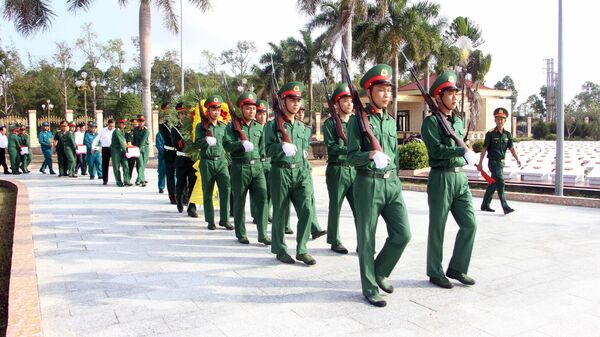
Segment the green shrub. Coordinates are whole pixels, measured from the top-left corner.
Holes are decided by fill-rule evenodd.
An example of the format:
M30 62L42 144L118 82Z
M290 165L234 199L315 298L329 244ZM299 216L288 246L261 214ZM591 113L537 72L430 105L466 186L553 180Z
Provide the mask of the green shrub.
M143 109L141 100L139 96L132 93L124 93L118 100L112 115L115 119L124 118L130 119L135 118L143 113Z
M479 153L482 151L484 143L484 140L477 140L472 144L472 148L474 152Z
M549 132L548 125L542 120L541 120L532 125L532 130L533 138L536 139L543 139L547 136Z
M400 145L398 149L399 163L400 169L405 169L409 170L420 169L428 166L428 158L427 149L424 143L415 141L404 145Z
M517 138L513 138L513 142L529 141L534 140L530 137L515 137Z
M549 133L551 134L546 135L545 140L551 140L549 141L555 140L557 139L557 135L554 133Z

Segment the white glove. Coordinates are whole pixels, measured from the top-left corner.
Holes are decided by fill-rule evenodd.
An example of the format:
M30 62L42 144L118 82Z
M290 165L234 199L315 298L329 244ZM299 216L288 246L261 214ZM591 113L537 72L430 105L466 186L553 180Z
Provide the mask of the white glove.
M282 144L282 148L286 156L290 157L295 155L297 151L297 149L295 145L290 143L283 142Z
M254 148L253 143L247 140L243 141L242 143L245 152L252 152Z
M304 152L304 159L308 159L308 153L305 149L303 152Z
M374 162L377 169L382 169L386 167L391 162L391 158L384 153L379 151L377 151L373 157Z
M464 155L464 157L468 165L475 165L478 161L480 157L480 156L475 153L474 151L470 150L468 150Z
M209 146L213 146L217 144L217 139L214 137L208 136L207 135L206 140Z

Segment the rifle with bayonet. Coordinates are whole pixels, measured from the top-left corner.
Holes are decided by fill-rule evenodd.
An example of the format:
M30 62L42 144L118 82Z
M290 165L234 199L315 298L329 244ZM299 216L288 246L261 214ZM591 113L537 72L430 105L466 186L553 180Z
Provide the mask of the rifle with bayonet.
M223 82L225 91L226 101L226 102L228 106L230 115L231 116L234 130L238 133L239 136L241 141L247 141L247 138L244 132L241 127L241 123L239 119L235 113L234 106L231 101L229 95L229 90L227 80L224 72L222 72Z
M404 59L408 69L414 79L416 84L429 108L431 112L438 122L438 123L442 128L444 135L453 139L457 146L465 148L465 152L470 150L463 141L454 131L445 116L434 102L431 96L424 89L419 80L413 64L408 58L403 51L404 45L400 47L400 52ZM491 177L482 169L479 171L488 184L492 184L496 181Z
M362 103L358 92L352 81L348 71L348 63L346 53L342 46L341 71L342 69L342 81L346 83L350 90L354 106L354 110L361 134L368 139L371 145L371 150L383 152L382 148L379 142L372 132L370 125L368 114Z
M212 133L209 128L209 123L206 117L204 107L202 103L200 98L198 101L199 109L200 121L200 125L201 124L206 136L209 137L213 137Z
M342 123L338 113L335 108L328 91L328 80L322 64L321 59L319 59L320 66L324 76L322 82L325 92L329 113L331 117L337 137L342 139L345 145L347 145L347 138L344 132L342 127Z
M273 59L271 54L271 65L272 69L271 84L271 92L273 109L274 119L274 123L276 124L277 130L281 133L282 137L282 141L288 143L293 144L284 126L283 115L283 110L281 100L278 94L279 88L276 78L274 64Z

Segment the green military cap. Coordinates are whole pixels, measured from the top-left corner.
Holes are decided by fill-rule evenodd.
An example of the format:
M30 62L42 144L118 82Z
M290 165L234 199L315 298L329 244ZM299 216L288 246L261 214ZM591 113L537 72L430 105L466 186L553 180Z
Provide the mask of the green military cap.
M49 123L47 122L43 122L41 125L44 127L49 126Z
M439 94L443 91L449 89L456 90L456 91L460 90L456 85L457 75L452 71L446 71L438 76L434 83L430 87L429 93L431 96L435 96Z
M206 99L204 104L205 108L209 108L215 106L219 107L222 105L223 101L222 97L219 95L211 95Z
M299 82L289 82L280 88L278 94L282 99L288 97L301 98L303 92L305 88L303 83Z
M97 127L97 123L93 122L90 122L89 125L90 128L95 128Z
M256 106L257 112L267 111L268 103L267 101L263 100L257 100L256 102Z
M360 80L360 86L364 88L364 89L368 89L374 85L379 84L385 84L390 85L392 84L391 80L392 76L392 69L389 65L385 64L377 64L370 69Z
M351 94L350 89L348 85L344 83L338 83L332 95L331 100L333 103L337 103L340 99L347 96L351 96Z
M12 125L10 127L11 131L18 130L20 129L20 126L17 124Z
M73 121L72 121L68 123L69 127L74 126L76 126L75 122Z
M494 110L493 115L495 117L500 117L507 118L509 115L508 111L504 108L500 107Z
M254 92L248 91L241 93L236 103L238 107L242 107L245 105L256 105L257 96Z

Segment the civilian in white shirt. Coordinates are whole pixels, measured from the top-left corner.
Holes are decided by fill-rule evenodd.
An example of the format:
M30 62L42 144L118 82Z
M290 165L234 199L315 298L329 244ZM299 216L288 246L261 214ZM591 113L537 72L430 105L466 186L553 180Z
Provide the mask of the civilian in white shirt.
M84 144L84 138L86 127L85 123L81 122L77 126L76 132L74 134L75 140L77 147ZM76 171L81 170L81 175L86 177L87 173L87 167L86 154L85 153L81 154L77 154Z
M115 130L115 122L113 119L109 119L106 127L101 130L98 135L94 140L92 144L92 151L96 151L100 143L101 149L102 159L103 185L107 185L108 181L109 173L109 163L111 156L111 143L113 131Z
M6 150L8 146L8 139L6 135L6 127L4 126L0 126L0 165L3 169L4 170L4 174L10 174L6 161Z

